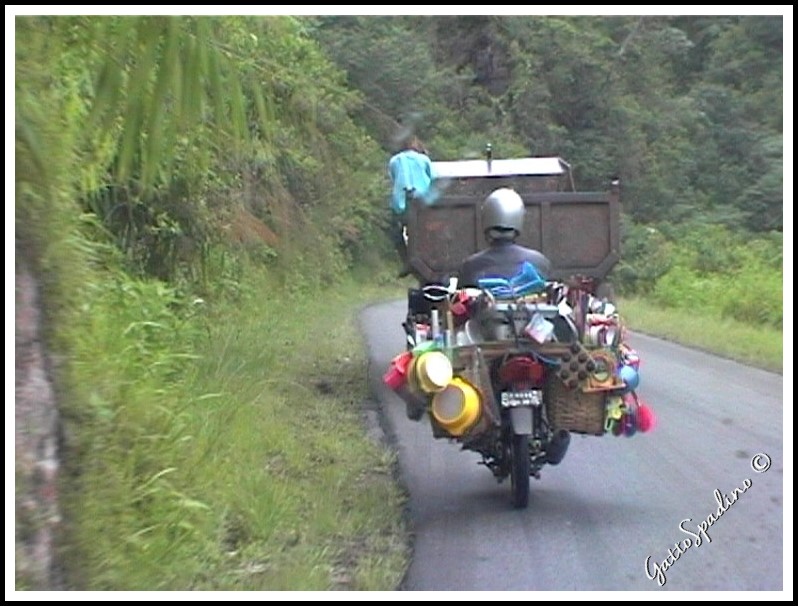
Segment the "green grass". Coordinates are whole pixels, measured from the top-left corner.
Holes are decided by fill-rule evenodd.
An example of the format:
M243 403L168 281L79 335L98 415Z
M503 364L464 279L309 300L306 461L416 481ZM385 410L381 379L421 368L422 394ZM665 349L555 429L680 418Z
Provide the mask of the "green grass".
M66 499L71 542L65 554L72 585L88 590L392 590L398 586L409 562L408 542L403 515L405 496L397 485L395 454L366 437L363 414L369 394L365 345L357 328L356 311L365 303L385 295L377 288L348 283L338 289L282 299L277 284L264 279L248 285L248 294L238 306L208 312L206 335L155 334L149 341L123 328L144 305L135 299L126 313L114 296L91 317L77 372L85 381L82 406L73 404L70 428L75 433ZM179 368L166 365L164 351L178 351L193 342L192 357L180 358Z
M394 589L403 575L407 556L401 512L404 498L394 482L394 454L366 439L363 427L363 406L368 396L366 350L352 311L374 295L351 283L333 292L315 293L289 304L256 296L215 332L212 346L199 369L197 385L199 392L222 389L224 396L207 400L205 416L211 421L223 409L226 417L199 441L198 473L207 484L204 491L219 516L221 545L226 545L225 578L234 588L314 590L336 589ZM219 582L218 577L196 588L211 589Z
M724 319L713 314L696 312L679 309L659 307L647 300L629 298L618 301L620 312L630 329L669 340L700 349L754 366L775 372L783 373L783 332L767 326L753 325L729 319Z

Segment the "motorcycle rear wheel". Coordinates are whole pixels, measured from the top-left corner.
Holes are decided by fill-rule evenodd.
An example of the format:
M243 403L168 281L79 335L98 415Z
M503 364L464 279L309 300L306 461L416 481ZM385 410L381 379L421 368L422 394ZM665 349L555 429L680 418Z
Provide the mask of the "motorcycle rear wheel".
M524 434L518 435L514 434L511 439L511 493L513 506L518 509L526 508L528 506L530 483L530 467L529 436Z

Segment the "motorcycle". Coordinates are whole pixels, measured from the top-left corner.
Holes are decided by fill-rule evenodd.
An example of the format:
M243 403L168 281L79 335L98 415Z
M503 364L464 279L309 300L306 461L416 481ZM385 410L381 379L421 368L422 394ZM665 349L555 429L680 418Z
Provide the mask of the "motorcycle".
M436 284L408 291L408 312L403 324L407 348L393 359L383 379L406 403L408 419L419 422L427 415L434 439L447 439L481 455L480 463L488 468L499 483L510 480L511 503L516 509L529 506L530 478L540 479L543 467L559 465L567 454L572 434L629 436L653 428L654 414L635 394L639 381L639 355L625 343L623 327L614 305L591 295L591 284L536 283L532 294L509 284L487 285L479 289L464 289Z

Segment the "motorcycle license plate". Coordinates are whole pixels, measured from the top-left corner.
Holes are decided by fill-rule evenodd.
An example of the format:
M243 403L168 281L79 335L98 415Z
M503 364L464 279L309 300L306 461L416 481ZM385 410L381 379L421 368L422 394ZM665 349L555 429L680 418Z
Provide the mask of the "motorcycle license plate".
M526 390L524 391L520 391L502 392L501 397L501 403L502 407L509 408L520 406L540 406L542 403L542 390Z

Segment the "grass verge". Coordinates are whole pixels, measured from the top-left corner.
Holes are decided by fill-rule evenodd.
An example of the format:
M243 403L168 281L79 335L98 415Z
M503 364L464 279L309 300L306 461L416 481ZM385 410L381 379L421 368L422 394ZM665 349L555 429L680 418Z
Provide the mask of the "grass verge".
M624 319L630 329L699 349L724 357L774 372L783 373L783 332L769 327L756 326L729 319L718 318L717 316L679 309L663 309L643 299L629 298L619 300L618 305Z
M207 400L208 438L197 457L217 519L220 547L224 550L222 584L236 588L302 590L352 589L357 590L395 589L407 564L401 512L403 497L395 483L393 454L364 437L362 413L368 396L366 349L351 311L363 302L364 290L353 285L287 304L257 296L218 329L198 378L199 392L219 391L225 395ZM221 578L217 574L197 588L216 587Z
M129 369L130 349L110 309L98 310L98 317L110 318L92 330L110 336L101 353L106 365L90 365L91 351L82 351L85 376L91 376L91 388L83 394L91 411L79 415L78 467L67 481L71 546L65 556L75 588L90 590L394 590L406 571L409 555L403 512L405 497L396 481L394 452L368 438L364 429L364 403L369 396L366 350L353 311L380 297L380 291L348 283L334 290L282 298L275 284L265 278L250 284L241 304L207 317L207 333L183 372L151 380L147 377L164 366L162 357L149 355L138 369Z

